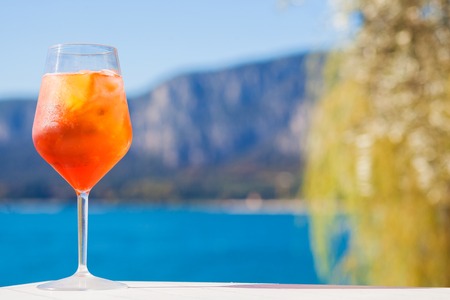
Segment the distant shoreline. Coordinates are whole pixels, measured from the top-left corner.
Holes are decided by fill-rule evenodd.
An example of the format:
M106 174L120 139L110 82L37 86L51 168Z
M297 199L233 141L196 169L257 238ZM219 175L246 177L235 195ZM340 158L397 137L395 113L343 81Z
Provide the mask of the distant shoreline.
M123 201L100 199L94 198L90 200L90 206L95 210L100 208L105 209L111 208L112 209L118 206L139 207L151 208L188 209L215 212L244 213L271 213L275 214L284 213L306 213L306 206L302 200L298 199L233 199L211 200L159 201L150 201L142 199L136 199ZM48 212L53 213L61 210L68 206L76 205L76 199L51 199L29 198L21 199L0 199L0 212L8 211L15 212Z

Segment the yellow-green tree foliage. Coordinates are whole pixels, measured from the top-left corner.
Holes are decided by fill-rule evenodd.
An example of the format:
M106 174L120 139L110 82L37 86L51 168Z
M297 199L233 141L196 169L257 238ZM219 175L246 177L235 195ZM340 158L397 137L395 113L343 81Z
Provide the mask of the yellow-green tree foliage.
M332 282L383 285L426 286L450 286L450 1L424 0L355 0L341 2L349 12L357 12L362 24L351 46L339 54L330 56L327 72L329 86L325 95L317 104L312 115L312 124L307 146L307 163L302 195L309 203L312 216L312 241L319 273ZM338 258L332 242L339 230L337 219L340 213L347 216L351 222L351 238L346 252Z

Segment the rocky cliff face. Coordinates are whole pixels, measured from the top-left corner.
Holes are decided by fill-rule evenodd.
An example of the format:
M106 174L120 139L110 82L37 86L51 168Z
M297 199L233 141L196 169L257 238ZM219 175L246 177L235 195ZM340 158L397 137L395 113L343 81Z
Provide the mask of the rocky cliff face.
M258 147L271 147L270 151L280 154L299 155L299 138L306 126L305 111L312 95L307 93L308 73L312 74L313 70L307 70L316 64L320 66L322 56L298 55L272 61L262 62L214 72L191 74L177 77L131 103L134 130L136 137L134 144L135 150L150 153L159 157L168 165L199 165L223 161L240 155Z
M98 197L170 198L241 197L253 191L263 195L267 187L275 184L276 179L261 179L263 174L282 173L300 171L301 155L301 141L306 132L308 123L308 109L320 92L321 72L324 58L323 54L300 54L273 60L249 64L215 71L182 75L166 82L145 94L129 101L134 133L133 144L129 154L96 188ZM14 101L0 102L0 197L63 197L67 192L61 192L65 183L37 156L31 142L31 129L36 101ZM233 194L230 180L247 180L252 187L247 192L243 182L239 194ZM207 193L200 187L206 178L210 186L222 186L221 191ZM189 186L189 193L183 192L183 186ZM259 191L255 191L255 186L265 187Z

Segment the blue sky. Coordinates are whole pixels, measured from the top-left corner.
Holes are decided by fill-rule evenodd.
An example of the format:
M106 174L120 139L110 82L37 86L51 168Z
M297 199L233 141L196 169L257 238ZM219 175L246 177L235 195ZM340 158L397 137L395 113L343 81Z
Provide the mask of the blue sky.
M339 42L341 35L333 26L333 14L327 0L296 0L294 5L283 8L280 0L224 0L220 1L204 0L131 0L127 1L111 0L39 0L0 0L0 57L1 61L0 76L0 99L15 96L36 96L38 92L46 55L47 48L53 44L71 42L83 42L108 44L118 48L122 71L128 95L133 95L150 88L176 75L192 71L207 70L308 50L329 48Z

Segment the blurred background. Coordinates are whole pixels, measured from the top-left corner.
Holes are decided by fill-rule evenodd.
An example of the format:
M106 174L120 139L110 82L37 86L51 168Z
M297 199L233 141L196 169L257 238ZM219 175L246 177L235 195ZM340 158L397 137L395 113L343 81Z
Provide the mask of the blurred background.
M311 0L217 1L132 1L113 3L109 1L3 1L0 5L0 57L2 64L0 87L0 286L61 278L75 272L77 260L75 192L36 152L31 141L31 130L47 48L56 43L78 42L108 44L118 48L133 126L133 144L127 156L96 185L90 196L89 265L93 274L117 280L143 280L362 284L396 286L450 286L450 108L449 104L450 38L450 5L447 1L417 0L386 1L344 0Z

